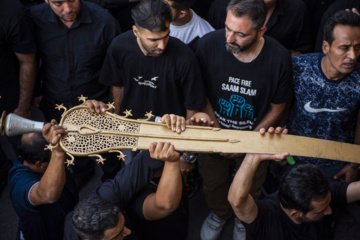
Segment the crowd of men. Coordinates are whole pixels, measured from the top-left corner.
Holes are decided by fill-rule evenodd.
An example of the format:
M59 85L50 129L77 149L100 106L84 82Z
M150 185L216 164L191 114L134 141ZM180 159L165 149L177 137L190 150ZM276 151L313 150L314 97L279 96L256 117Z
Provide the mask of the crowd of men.
M203 240L215 240L220 238L223 227L229 219L235 218L233 239L333 239L329 215L335 215L347 204L360 200L360 164L316 158L295 157L295 166L266 160L284 159L292 153L281 153L273 155L234 153L209 154L179 153L174 145L162 142L152 143L147 151L140 152L125 166L110 156L103 169L104 183L79 203L78 191L83 184L82 174L91 175L95 162L90 158L77 159L75 167L65 168L66 153L58 146L51 153L43 151L44 145L50 143L55 146L61 137L67 134L66 126L57 126L62 114L55 109L55 104L61 103L68 108L78 105L78 96L83 95L91 99L84 103L92 111L100 114L107 110L104 102L114 102L115 114L121 114L126 110L132 110L132 117L138 119L151 110L171 130L180 134L186 130L186 125L207 125L227 129L247 131L258 131L262 134L290 134L356 144L360 144L360 65L357 61L360 53L360 2L352 0L328 1L329 7L323 18L316 21L309 0L215 0L211 2L191 0L88 0L46 0L42 3L34 2L32 8L26 8L16 0L0 0L0 109L31 119L39 108L48 124L43 127L42 134L36 133L23 134L21 139L6 138L17 146L18 159L9 159L0 147L2 183L8 181L11 200L19 219L17 239L187 239L189 217L186 178L188 172L198 171L203 179L202 188L210 213L203 222L199 238ZM269 181L276 191L272 194L263 185Z

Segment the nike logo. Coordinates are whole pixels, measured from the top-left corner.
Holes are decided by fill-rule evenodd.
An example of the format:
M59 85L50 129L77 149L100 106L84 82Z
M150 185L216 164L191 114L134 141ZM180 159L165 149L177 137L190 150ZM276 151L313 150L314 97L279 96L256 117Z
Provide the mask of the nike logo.
M345 111L348 109L344 108L341 108L337 107L336 111L335 109L321 108L315 109L317 108L312 108L310 105L312 101L309 102L304 105L304 109L309 112L312 113L329 112L336 112Z

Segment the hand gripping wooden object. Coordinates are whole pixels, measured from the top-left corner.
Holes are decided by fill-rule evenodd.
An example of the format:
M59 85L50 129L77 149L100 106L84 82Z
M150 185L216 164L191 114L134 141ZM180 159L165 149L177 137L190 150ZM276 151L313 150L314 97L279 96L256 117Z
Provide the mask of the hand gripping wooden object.
M144 150L148 149L150 143L158 141L167 142L171 142L177 151L215 153L262 153L273 154L277 153L288 152L293 155L309 157L316 157L342 161L360 163L360 145L350 144L299 136L270 134L261 135L259 132L221 129L210 127L187 126L186 131L178 134L168 129L165 124L146 121L151 118L151 113L147 113L148 119L144 120L135 120L126 118L132 113L126 110L126 116L120 116L107 112L99 114L90 112L87 106L81 105L72 108L68 110L60 105L59 109L63 108L65 111L62 115L60 125L66 126L68 130L68 134L60 140L60 145L72 159L67 161L69 165L74 163L74 156L95 156L99 157L98 162L103 163L104 159L98 154L106 152L119 152L119 159L125 156L119 151L124 149L139 150ZM113 105L108 105L110 109Z

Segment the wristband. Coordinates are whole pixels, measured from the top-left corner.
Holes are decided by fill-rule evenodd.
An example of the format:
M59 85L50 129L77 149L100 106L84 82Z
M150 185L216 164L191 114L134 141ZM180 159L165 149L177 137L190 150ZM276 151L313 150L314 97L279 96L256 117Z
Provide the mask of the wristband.
M199 155L195 154L188 156L184 154L180 155L185 159L187 163L191 163L192 164L196 162L198 158L198 156Z

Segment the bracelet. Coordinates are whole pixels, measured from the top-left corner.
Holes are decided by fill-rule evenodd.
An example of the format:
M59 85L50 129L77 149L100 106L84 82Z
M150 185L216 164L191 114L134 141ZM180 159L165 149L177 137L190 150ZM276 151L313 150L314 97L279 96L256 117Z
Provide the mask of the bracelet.
M360 170L360 166L356 166L351 163L349 163L349 165L352 169L356 170Z

